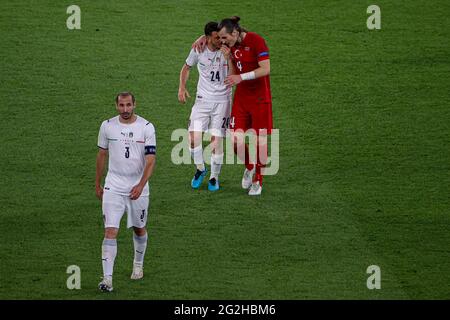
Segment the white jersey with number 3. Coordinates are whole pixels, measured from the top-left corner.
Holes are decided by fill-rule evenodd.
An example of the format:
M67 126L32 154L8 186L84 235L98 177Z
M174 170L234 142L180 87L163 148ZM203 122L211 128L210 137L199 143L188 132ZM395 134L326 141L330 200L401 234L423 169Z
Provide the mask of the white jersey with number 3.
M105 181L104 189L118 194L129 195L132 188L138 184L143 174L146 162L145 158L146 154L155 154L156 150L156 136L154 126L150 122L139 116L132 124L124 124L119 121L119 116L104 121L101 125L98 138L98 147L108 150L109 161L108 166L108 172ZM142 192L143 197L149 195L149 188L147 182Z
M219 103L228 102L230 99L231 91L231 87L225 85L224 81L228 74L228 63L220 50L211 51L207 46L203 52L199 53L192 49L186 61L186 64L191 67L197 64L199 75L199 79L197 87L197 98L206 101Z

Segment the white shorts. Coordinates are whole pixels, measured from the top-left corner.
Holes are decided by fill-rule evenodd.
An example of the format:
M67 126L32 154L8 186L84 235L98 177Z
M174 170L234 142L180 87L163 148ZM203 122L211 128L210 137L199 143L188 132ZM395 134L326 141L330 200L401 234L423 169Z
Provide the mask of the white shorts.
M197 99L192 109L189 121L188 130L192 131L209 132L211 135L216 136L225 137L230 120L231 106L231 101L220 103L208 102Z
M136 200L131 200L129 196L122 195L106 191L103 193L102 208L105 229L109 227L119 228L121 219L126 210L127 214L127 228L134 227L142 228L146 226L149 202L149 196L141 196Z

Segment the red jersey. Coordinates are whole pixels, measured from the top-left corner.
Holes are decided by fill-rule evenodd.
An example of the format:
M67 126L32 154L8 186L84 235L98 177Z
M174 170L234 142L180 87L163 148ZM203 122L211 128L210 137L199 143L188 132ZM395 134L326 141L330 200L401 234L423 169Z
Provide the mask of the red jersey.
M254 32L247 32L245 37L241 43L231 48L232 56L232 60L237 73L238 74L250 72L258 68L259 66L258 62L269 59L269 50L263 38ZM241 98L252 100L256 102L271 102L270 79L268 75L257 79L243 81L237 85L235 95L241 95Z

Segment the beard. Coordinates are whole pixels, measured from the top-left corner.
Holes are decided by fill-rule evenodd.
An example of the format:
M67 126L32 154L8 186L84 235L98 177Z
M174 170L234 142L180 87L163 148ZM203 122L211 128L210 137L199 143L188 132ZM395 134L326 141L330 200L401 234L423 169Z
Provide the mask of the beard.
M133 113L127 112L123 112L125 113L121 113L121 117L124 119L129 119L131 117Z

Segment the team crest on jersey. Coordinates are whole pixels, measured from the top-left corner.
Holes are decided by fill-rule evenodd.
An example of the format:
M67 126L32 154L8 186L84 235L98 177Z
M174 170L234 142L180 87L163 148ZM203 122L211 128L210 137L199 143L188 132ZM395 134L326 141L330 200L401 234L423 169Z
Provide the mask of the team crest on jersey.
M122 135L127 138L133 138L133 132L121 132L121 136Z

